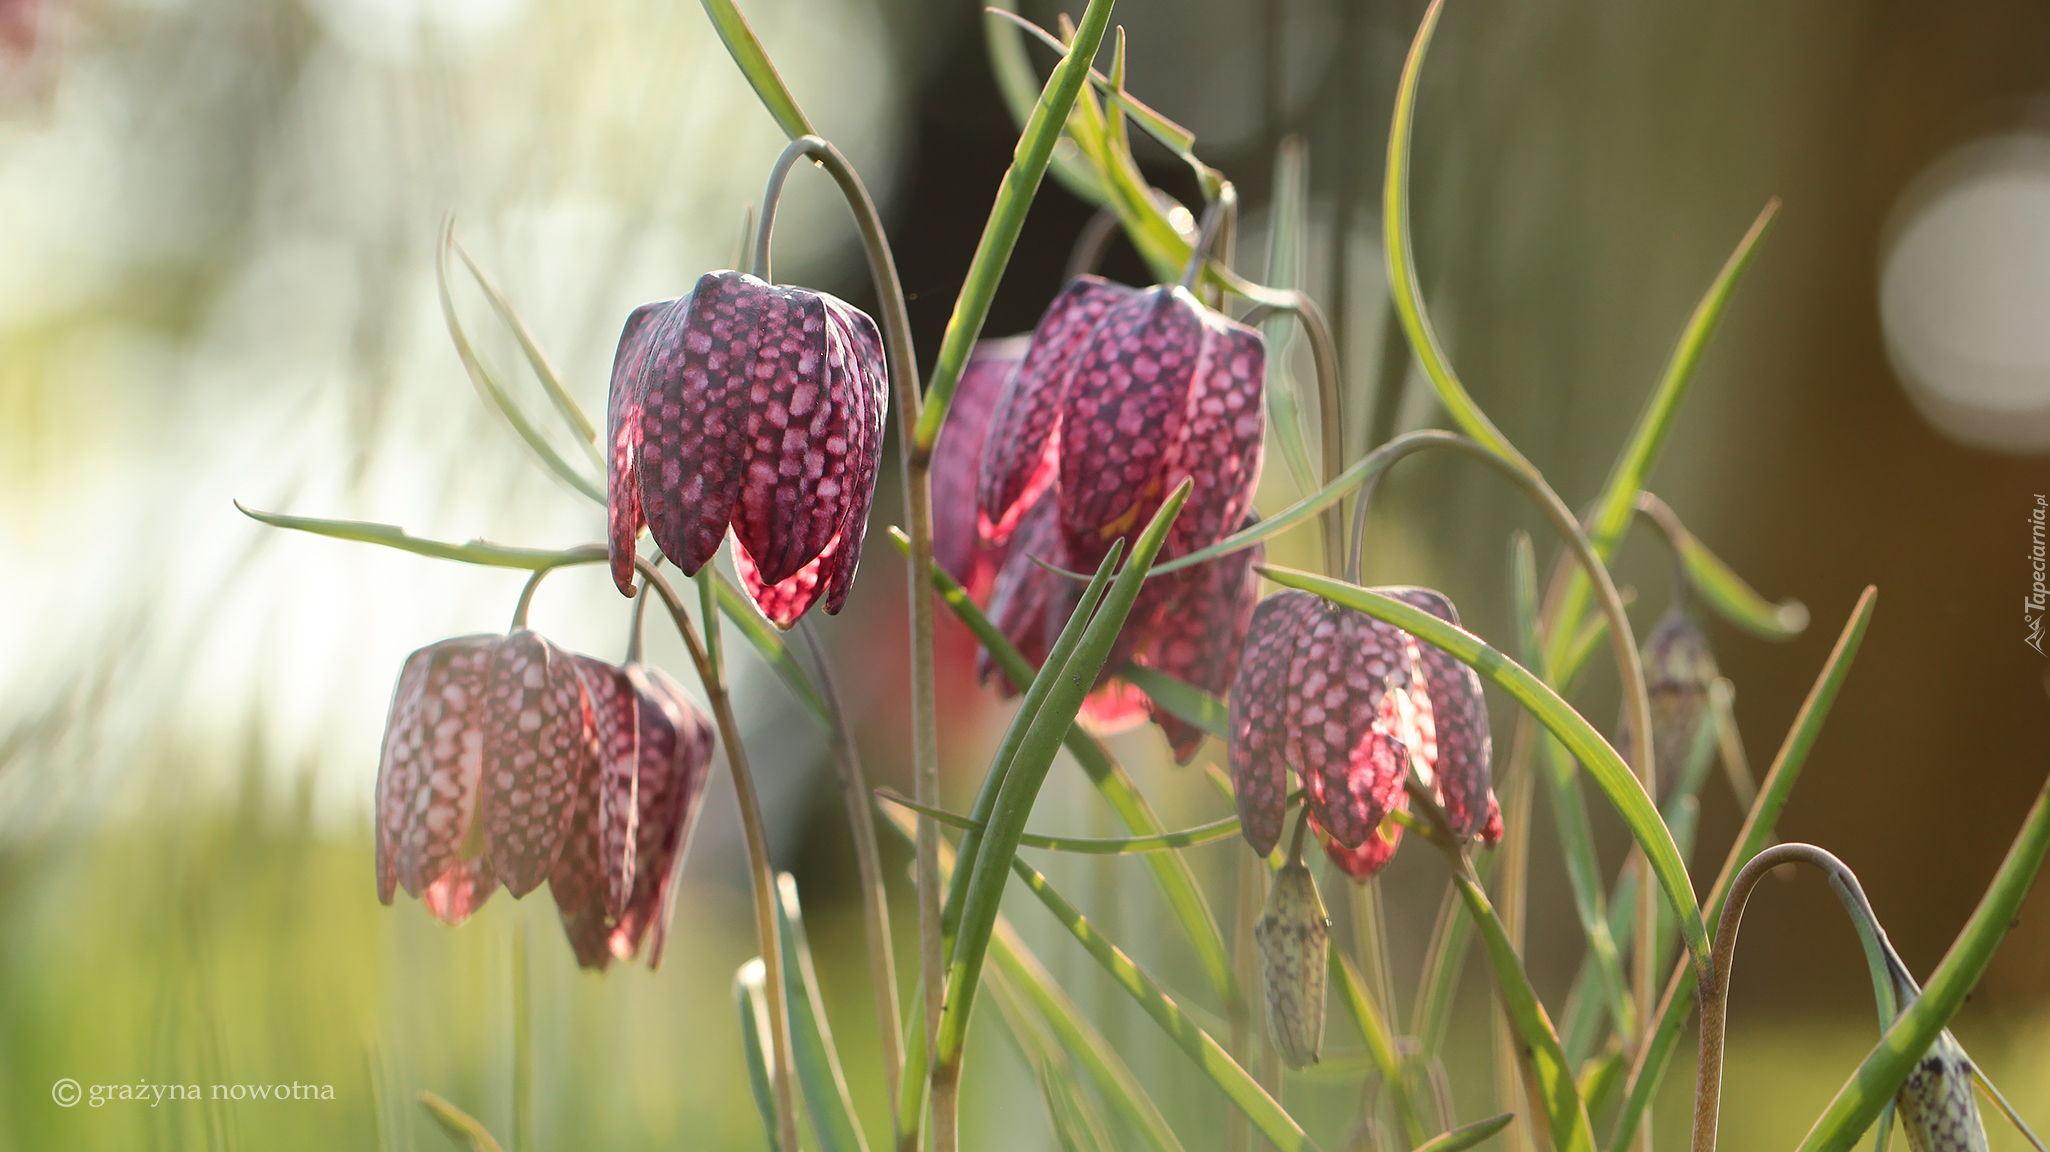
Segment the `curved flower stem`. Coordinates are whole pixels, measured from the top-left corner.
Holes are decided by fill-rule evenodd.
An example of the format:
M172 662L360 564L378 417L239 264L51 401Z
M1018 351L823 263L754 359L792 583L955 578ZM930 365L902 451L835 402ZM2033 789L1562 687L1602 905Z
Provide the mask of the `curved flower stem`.
M516 603L515 610L509 630L517 630L527 627L528 616L531 603L540 583L553 568L561 565L551 565L535 569L524 585Z
M1213 246L1217 244L1228 219L1233 215L1238 200L1235 188L1228 180L1220 185L1218 196L1206 209L1199 234L1181 280L1181 287L1186 291L1193 292Z
M1078 235L1063 274L1064 284L1082 275L1096 273L1120 229L1120 221L1116 213L1108 209L1099 209L1084 226Z
M791 1080L792 1056L783 971L784 960L779 947L775 902L777 897L764 820L721 668L713 659L672 586L648 559L636 557L635 565L663 601L699 675L720 732L739 805L751 869L758 943L765 966L764 992L769 1006L772 1053L772 1088L776 1108L780 1149L798 1148ZM570 562L603 562L603 556Z
M1877 930L1877 921L1854 874L1841 860L1825 850L1806 843L1783 843L1766 849L1754 856L1734 878L1712 949L1714 984L1699 999L1699 1052L1692 1152L1715 1152L1718 1127L1729 979L1737 936L1746 902L1758 882L1778 865L1797 862L1810 864L1826 873L1850 916Z
M797 628L806 641L833 728L834 758L848 812L863 893L871 981L878 1021L888 1099L895 1100L899 1094L903 1065L901 1025L886 892L864 774L829 661L808 617L800 620Z
M512 940L512 961L513 1051L511 1152L533 1152L536 1146L533 1135L533 1054L529 960L529 926L523 918L514 925Z
M1337 348L1323 313L1312 297L1300 291L1268 288L1236 277L1212 262L1212 271L1226 274L1225 287L1257 305L1243 320L1255 326L1268 311L1284 311L1298 319L1309 342L1318 389L1323 481L1328 485L1344 470L1342 384ZM1341 503L1334 503L1322 517L1327 574L1338 574L1341 559L1346 553Z

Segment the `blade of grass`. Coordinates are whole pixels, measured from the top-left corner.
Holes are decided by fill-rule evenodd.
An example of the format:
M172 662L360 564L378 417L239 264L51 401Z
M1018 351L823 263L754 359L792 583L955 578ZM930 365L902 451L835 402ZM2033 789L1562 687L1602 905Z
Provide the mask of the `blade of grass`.
M1219 997L1229 1005L1243 1001L1217 921L1187 861L1178 852L1152 853L1146 857L1167 902ZM1130 832L1141 836L1166 834L1167 830L1128 774L1097 738L1077 726L1067 731L1066 748ZM940 597L991 655L993 663L1020 692L1030 685L1037 672L971 600L961 586L935 564L931 570ZM890 531L900 550L908 552L908 541L898 528Z
M1120 673L1121 678L1140 690L1169 713L1221 739L1229 738L1228 705L1208 692L1166 673L1141 665L1131 664Z
M984 11L985 45L998 88L1016 128L1022 130L1028 122L1043 86L1030 62L1021 27L1004 16L1015 11L1015 0L994 0ZM1050 162L1050 171L1074 196L1102 208L1110 202L1092 163L1085 157L1075 141L1064 137L1056 143Z
M748 1068L750 1087L764 1127L764 1133L770 1152L779 1152L778 1122L772 1086L769 1049L764 1040L771 1030L764 988L767 968L758 957L742 964L735 977L733 992L740 1019L744 1057Z
M585 446L593 465L603 470L608 463L596 447L597 430L583 409L568 392L556 370L527 325L501 290L451 234L451 245L472 275L501 321L512 331L554 406Z
M1419 1146L1413 1152L1457 1152L1474 1147L1507 1127L1515 1119L1512 1112L1453 1129Z
M1860 597L1779 750L1745 822L1704 905L1710 925L1718 923L1731 885L1738 872L1765 846L1856 655L1876 605L1876 588L1868 586ZM1677 1045L1698 984L1696 970L1682 964L1674 970L1644 1043L1635 1054L1624 1101L1609 1148L1627 1147Z
M453 1140L467 1145L472 1152L502 1152L501 1147L482 1124L450 1102L431 1092L422 1090L417 1093L418 1100L429 1114Z
M1308 229L1308 148L1299 136L1285 138L1276 154L1270 212L1269 241L1265 278L1268 285L1285 290L1301 290ZM1277 315L1261 325L1269 349L1267 398L1268 424L1298 493L1307 494L1316 491L1316 474L1310 460L1301 421L1298 385L1289 368L1295 323L1289 316Z
M731 0L702 0L705 10L720 38L761 102L787 137L794 138L815 134L811 124L784 83L748 23Z
M860 1127L824 1009L815 967L803 926L796 881L788 872L777 875L777 925L785 953L790 959L783 972L790 1012L794 1069L816 1137L825 1152L866 1152L867 1144Z
M1101 855L1140 854L1201 845L1226 839L1239 832L1239 823L1235 816L1182 831L1142 837L1107 839L1056 837L1024 833L1020 839L1021 846L1076 853ZM887 788L878 788L875 794L880 798L953 827L980 833L987 826L961 814L921 805Z
M1539 678L1475 635L1405 603L1351 584L1310 573L1262 565L1255 568L1273 582L1307 591L1389 623L1439 647L1470 666L1513 696L1583 764L1617 809L1633 837L1650 858L1662 888L1678 914L1683 935L1697 964L1706 964L1706 934L1684 864L1663 821L1634 774L1602 736Z
M1373 1069L1386 1087L1402 1125L1409 1147L1425 1144L1427 1134L1424 1123L1409 1093L1403 1062L1382 1015L1367 992L1365 983L1349 956L1341 949L1328 949L1330 975L1368 1047Z
M437 283L444 320L459 357L469 377L488 407L500 415L537 462L564 484L601 505L606 503L606 495L598 484L565 461L533 424L502 386L497 375L472 346L455 309L447 269L448 252L453 243L453 220L451 216L444 223L436 258Z
M968 355L979 333L1032 201L1107 28L1112 0L1091 0L1081 20L1072 46L1049 78L1022 131L950 317L928 385L911 452L921 460L931 453Z
M1316 1146L1284 1109L1206 1032L1193 1022L1125 953L1110 942L1041 875L1022 860L1013 857L1010 867L1121 988L1126 991L1170 1038L1278 1150L1285 1152L1315 1150Z
M983 961L1019 838L1049 768L1138 596L1147 571L1191 489L1186 480L1165 501L1133 545L1130 558L1109 589L1067 661L1058 668L1050 662L1034 680L1049 685L1024 730L995 801L972 872L964 861L961 871L967 882L948 979L946 1001L934 1043L935 1088L958 1073Z
M1809 621L1809 612L1800 601L1790 599L1775 605L1763 597L1695 537L1661 499L1650 492L1639 493L1635 507L1661 530L1678 559L1691 585L1719 615L1753 634L1769 640L1786 640L1804 631Z
M1804 1138L1796 1152L1847 1152L1889 1102L1974 987L2014 920L2050 847L2050 782L2046 782L2029 810L2022 827L1981 901L1919 995L1906 1007Z

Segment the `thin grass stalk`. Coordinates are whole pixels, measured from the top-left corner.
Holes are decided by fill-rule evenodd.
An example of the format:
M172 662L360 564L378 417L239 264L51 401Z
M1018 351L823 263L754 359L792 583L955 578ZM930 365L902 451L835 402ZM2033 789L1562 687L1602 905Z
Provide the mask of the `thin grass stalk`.
M529 958L529 926L524 918L519 918L512 933L511 958L513 1044L512 1063L512 1109L511 1152L534 1152L536 1146L533 1130L533 1047Z

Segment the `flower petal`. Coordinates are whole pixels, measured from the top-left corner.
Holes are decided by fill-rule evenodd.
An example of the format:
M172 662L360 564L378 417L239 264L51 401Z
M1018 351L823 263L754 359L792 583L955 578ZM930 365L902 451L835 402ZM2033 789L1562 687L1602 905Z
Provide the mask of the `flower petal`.
M1651 711L1654 761L1658 769L1658 795L1664 797L1676 788L1708 709L1708 688L1719 673L1707 640L1699 626L1685 610L1676 606L1663 616L1643 643L1642 657ZM1618 724L1615 746L1630 760L1631 734L1627 709Z
M821 555L781 582L772 584L765 582L753 558L736 537L733 553L734 564L743 588L764 615L780 629L787 630L828 591L822 578L829 568L838 572L836 560L842 538L835 536Z
M1265 345L1259 332L1186 298L1183 305L1193 308L1201 324L1200 344L1178 429L1165 459L1163 489L1170 492L1186 478L1193 479L1192 490L1169 533L1162 555L1176 557L1209 545L1238 528L1251 507L1261 467L1265 422L1263 395L1265 376ZM1177 287L1178 298L1188 295Z
M1408 774L1408 750L1389 730L1390 694L1408 689L1412 665L1408 638L1404 633L1354 610L1322 605L1307 621L1290 667L1285 722L1287 756L1308 790L1312 813L1340 845L1356 849L1393 806Z
M602 909L608 917L618 917L629 896L635 869L635 841L638 818L637 788L640 728L638 695L623 668L589 657L572 654L570 658L590 703L595 726L597 762L577 796L580 807L595 796L593 848L604 878Z
M1044 663L1052 643L1079 600L1081 588L1068 578L1049 572L1032 561L1034 557L1055 565L1066 566L1069 555L1058 527L1057 510L1051 497L1043 497L1019 525L1008 545L1008 554L996 576L987 610L989 618L1035 669ZM993 669L986 651L978 654L978 673L983 684L991 682ZM1005 678L997 677L999 691L1007 698L1018 692Z
M987 539L1000 541L1008 537L1042 492L1053 482L1066 398L1076 366L1104 317L1112 308L1147 295L1132 288L1087 275L1072 280L1049 306L1034 331L1028 351L997 403L982 461L979 491L979 522Z
M433 916L451 926L459 925L469 918L500 885L487 857L480 856L457 864L423 889L421 898Z
M971 351L934 449L930 468L934 559L967 590L970 598L982 603L1000 560L999 548L1008 539L985 538L980 529L977 503L982 457L997 405L1030 344L1029 336L978 341Z
M692 294L659 318L659 329L650 332L637 467L641 508L659 548L689 576L716 553L737 504L748 460L747 419L754 386L763 315L778 297L764 282L739 272L719 271L702 276Z
M1455 832L1468 839L1480 834L1487 823L1492 794L1490 724L1481 682L1475 671L1440 648L1419 640L1417 645L1435 733L1435 785ZM1434 590L1416 587L1392 587L1379 590L1456 625L1459 617L1450 600Z
M1376 873L1390 861L1398 848L1403 834L1403 825L1385 819L1373 834L1368 836L1358 848L1348 849L1339 844L1320 828L1319 837L1326 855L1338 868L1353 879L1363 881ZM1398 796L1396 808L1406 810L1408 799L1406 791Z
M483 823L491 865L517 899L548 878L567 837L578 793L597 760L595 721L582 685L569 658L532 631L521 629L504 638L494 650L490 671L479 818Z
M1245 644L1232 685L1229 716L1230 760L1237 807L1244 836L1258 855L1270 854L1281 836L1285 816L1286 770L1284 739L1290 670L1304 627L1322 603L1310 593L1286 590L1261 602L1252 613Z
M1264 548L1257 545L1195 568L1195 585L1175 606L1157 617L1147 647L1137 657L1138 662L1183 680L1214 695L1222 695L1232 686L1257 600L1258 584L1251 567L1264 559ZM1205 732L1153 704L1148 700L1149 715L1165 732L1178 763L1187 765L1199 749Z
M415 897L454 866L473 822L486 741L486 703L491 656L503 638L489 634L451 638L418 650L407 658L395 691L384 740L375 795L380 900L389 904L397 887Z
M640 702L640 738L639 817L636 848L637 862L632 893L609 937L611 952L622 960L634 957L651 926L655 934L647 960L650 970L659 965L668 925L675 877L710 774L713 745L713 727L674 680L656 668L635 663L626 668Z
M633 311L625 324L615 357L608 397L607 441L608 449L608 548L611 573L620 592L630 596L634 591L634 561L639 534L645 523L640 500L640 485L637 471L646 387L645 371L656 333L665 327L658 317L688 313L687 299L642 305Z
M1119 302L1108 310L1077 360L1070 383L1062 399L1057 488L1062 524L1074 556L1085 564L1101 557L1110 542L1135 528L1164 497L1163 466L1185 420L1188 392L1202 349L1204 327L1195 302L1161 286Z
M831 538L821 550L826 587L825 612L836 615L843 606L857 572L876 484L884 438L888 395L888 376L880 335L872 318L829 295L826 299L829 333L835 334L831 347L842 349L845 357L832 365L835 391L844 391L851 397L844 489L839 498L843 508Z

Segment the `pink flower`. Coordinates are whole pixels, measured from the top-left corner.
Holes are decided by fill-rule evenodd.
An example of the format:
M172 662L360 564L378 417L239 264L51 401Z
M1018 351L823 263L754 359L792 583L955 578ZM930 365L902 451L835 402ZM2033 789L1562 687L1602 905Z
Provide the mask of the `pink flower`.
M1306 592L1285 591L1260 603L1253 616L1231 693L1230 757L1244 836L1262 856L1272 851L1283 830L1288 770L1296 771L1308 793L1309 817L1332 860L1354 877L1370 876L1391 858L1399 841L1399 825L1379 833L1389 812L1408 807L1405 782L1412 770L1445 810L1455 834L1492 843L1500 837L1500 813L1491 789L1491 736L1478 675L1448 654L1394 627ZM1456 612L1443 596L1429 589L1402 587L1377 590L1456 623Z
M706 273L690 296L636 308L626 323L615 359L608 414L610 551L613 576L623 594L633 595L633 555L644 523L665 556L690 575L713 557L731 525L736 536L735 565L750 595L768 618L786 629L823 596L828 613L839 611L855 576L881 454L887 378L879 330L869 316L828 294L769 284L741 272Z

